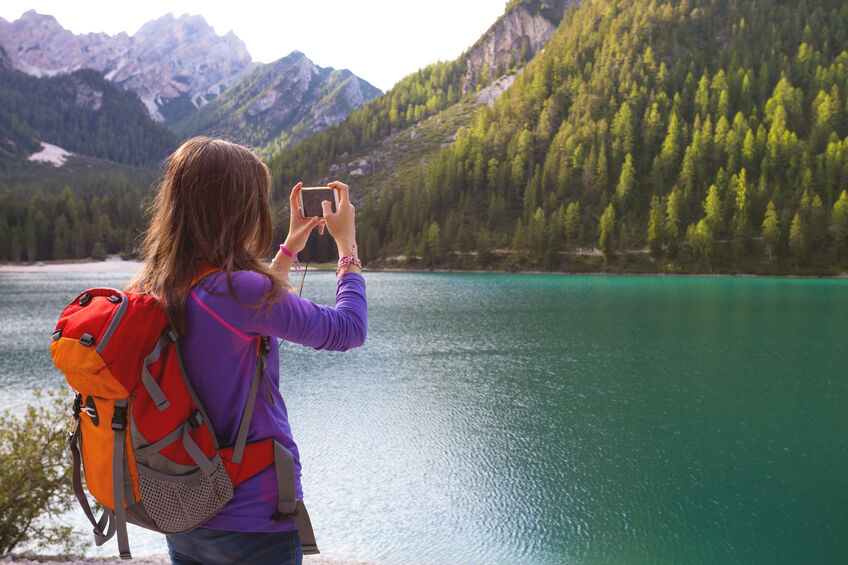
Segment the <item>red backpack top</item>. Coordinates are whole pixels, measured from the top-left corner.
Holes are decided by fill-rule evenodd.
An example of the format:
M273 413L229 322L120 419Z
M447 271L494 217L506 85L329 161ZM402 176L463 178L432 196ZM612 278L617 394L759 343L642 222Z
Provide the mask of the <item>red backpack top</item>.
M186 376L177 345L178 336L155 296L102 288L84 291L63 310L56 327L50 349L53 360L76 393L74 415L77 423L70 442L73 459L73 481L75 494L94 528L95 541L99 546L116 533L121 558L130 558L126 521L167 534L187 532L202 525L219 511L233 496L233 487L274 462L277 474L278 509L270 519L275 521L295 519L305 554L319 553L303 501L296 499L293 454L271 438L249 444L245 442L260 382L264 375L269 338L257 339L257 366L234 446L220 447L211 421ZM105 507L103 515L96 521L82 487L80 460L83 465L87 490ZM200 278L215 271L207 270Z

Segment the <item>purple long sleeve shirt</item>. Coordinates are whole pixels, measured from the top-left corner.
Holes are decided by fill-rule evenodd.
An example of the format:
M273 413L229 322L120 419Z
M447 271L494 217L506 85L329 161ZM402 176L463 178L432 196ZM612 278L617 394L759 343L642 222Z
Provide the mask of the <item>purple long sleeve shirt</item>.
M362 345L366 338L367 318L365 282L361 275L350 273L343 275L338 284L335 308L315 304L290 293L283 292L271 309L254 309L243 306L229 292L225 273L216 273L203 280L191 291L186 307L187 337L181 340L180 347L186 372L206 410L222 446L233 446L257 363L257 342L263 336L271 336L271 345L266 372L275 402L270 404L264 386L260 386L247 440L251 442L273 437L294 454L298 498L302 498L300 455L289 425L285 404L279 389L279 359L278 338L318 349L342 351ZM293 521L276 523L268 519L276 511L277 493L275 472L272 465L235 487L233 499L203 527L215 529L251 532L287 531L296 529ZM233 286L239 301L247 305L259 305L270 284L267 278L254 272L241 271L232 273Z

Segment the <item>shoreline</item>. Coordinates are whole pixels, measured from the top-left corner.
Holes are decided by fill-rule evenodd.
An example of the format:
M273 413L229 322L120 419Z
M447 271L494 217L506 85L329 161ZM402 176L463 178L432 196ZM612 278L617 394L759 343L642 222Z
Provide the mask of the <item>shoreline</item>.
M118 557L90 557L79 555L43 555L31 553L25 553L19 554L13 553L0 557L0 564L13 563L21 565L115 565L127 563ZM304 565L378 565L375 563L350 560L340 558L306 555L303 560ZM139 565L171 565L170 555L164 554L142 556L133 556L132 562Z
M426 269L383 267L381 268L366 268L364 272L442 273L501 274L565 275L634 276L741 278L817 279L848 279L848 273L844 272L837 275L767 275L748 273L683 273L647 272L578 271L570 272L528 270L524 271L465 269ZM136 273L143 266L140 261L120 259L116 254L102 261L97 261L88 259L75 261L51 261L31 263L0 263L0 273L12 272L27 273L53 273L68 272L91 273ZM320 265L311 266L309 270L320 271L333 270Z
M138 261L127 261L120 259L116 254L102 261L87 259L72 261L51 261L31 263L0 263L0 273L5 272L61 272L134 273L141 269L142 263Z

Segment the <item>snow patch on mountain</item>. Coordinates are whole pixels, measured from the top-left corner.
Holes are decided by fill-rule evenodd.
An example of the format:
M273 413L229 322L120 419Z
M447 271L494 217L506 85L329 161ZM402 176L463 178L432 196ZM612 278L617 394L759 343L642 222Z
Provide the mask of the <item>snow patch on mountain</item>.
M41 151L34 153L28 157L29 161L50 163L55 167L60 167L66 162L67 158L74 154L58 146L44 142L41 142Z

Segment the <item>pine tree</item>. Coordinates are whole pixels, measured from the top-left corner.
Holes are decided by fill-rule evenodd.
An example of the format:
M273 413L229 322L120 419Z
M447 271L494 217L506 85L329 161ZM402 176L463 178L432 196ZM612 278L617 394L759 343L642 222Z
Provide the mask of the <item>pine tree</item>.
M614 239L616 219L616 212L611 202L606 208L600 219L600 232L599 245L606 259L609 259L614 250Z
M756 139L751 129L749 128L746 133L743 143L742 150L742 162L743 166L749 169L753 169L757 156Z
M733 234L734 246L739 257L744 258L748 253L751 241L749 213L749 203L750 199L746 177L746 171L743 167L738 175L734 175L731 182L735 189L735 207L733 219Z
M623 102L620 107L613 120L611 130L613 137L613 158L616 166L620 163L623 156L633 152L635 144L633 117L630 107L627 102Z
M441 257L443 251L439 224L436 222L432 222L427 229L422 239L421 252L420 254L425 265L432 268Z
M635 169L634 171L632 156L628 152L624 162L616 189L616 199L622 206L626 206L631 197L635 183Z
M809 233L808 246L814 253L823 253L827 247L827 217L821 197L815 193L811 205L808 232Z
M529 254L532 261L537 264L542 264L547 250L547 234L545 212L540 208L537 209L530 219L527 230L527 242L529 250Z
M791 224L789 238L789 244L793 259L796 265L799 265L804 263L806 259L806 246L804 238L804 231L801 218L799 213L796 213Z
M762 225L762 239L765 246L769 262L773 260L774 251L777 247L779 243L781 235L778 218L773 201L769 201L764 219Z
M836 253L838 257L844 257L848 252L848 190L843 190L839 198L833 207L830 223L834 233L834 245Z
M516 224L511 244L511 248L516 251L521 251L526 249L527 245L527 230L521 218L520 217Z
M574 201L567 206L565 218L565 228L567 241L572 244L576 242L582 221L580 210L580 205L579 201Z
M647 240L651 253L654 258L658 258L661 254L662 250L663 236L663 212L661 202L658 196L654 195L651 200L649 218L649 222Z
M696 109L700 118L705 118L709 113L709 93L710 81L706 71L705 71L700 80L697 91L696 91L694 100Z
M712 260L715 250L715 241L714 232L707 219L702 219L696 224L690 225L687 230L687 239L689 244L697 256L701 258L708 266L711 272L712 266Z
M668 124L667 133L662 145L660 157L665 178L668 178L669 174L676 168L681 151L681 130L679 120L677 113L672 113Z
M679 248L680 240L681 210L681 198L679 189L675 187L670 194L668 199L666 211L665 234L668 245L668 252L670 257L674 258Z
M705 220L710 227L713 233L719 232L722 228L722 204L718 192L718 188L714 183L709 189L703 205L705 216Z

